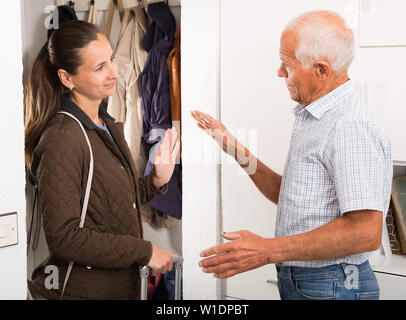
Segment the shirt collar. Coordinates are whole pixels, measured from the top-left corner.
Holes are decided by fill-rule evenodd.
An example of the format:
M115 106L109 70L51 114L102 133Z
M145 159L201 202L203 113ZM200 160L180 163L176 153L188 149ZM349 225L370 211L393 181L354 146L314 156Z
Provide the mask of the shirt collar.
M300 104L293 108L292 112L296 115L303 110L305 110L311 114L311 115L317 119L319 119L329 110L333 107L343 98L354 92L354 88L353 83L350 79L348 81L336 88L320 98L310 104L306 106Z
M88 129L96 129L96 125L93 122L82 109L78 106L67 96L63 96L62 101L61 108L62 110L72 114L73 115ZM110 120L115 121L115 119L109 115L104 107L100 104L99 109L99 113L98 111L99 116Z

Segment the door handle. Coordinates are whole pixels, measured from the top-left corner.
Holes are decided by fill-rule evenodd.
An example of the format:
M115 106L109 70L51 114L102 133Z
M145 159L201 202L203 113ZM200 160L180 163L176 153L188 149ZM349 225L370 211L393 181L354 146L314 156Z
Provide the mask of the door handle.
M274 279L269 279L265 281L267 282L267 284L277 285L276 286L278 285L278 280Z

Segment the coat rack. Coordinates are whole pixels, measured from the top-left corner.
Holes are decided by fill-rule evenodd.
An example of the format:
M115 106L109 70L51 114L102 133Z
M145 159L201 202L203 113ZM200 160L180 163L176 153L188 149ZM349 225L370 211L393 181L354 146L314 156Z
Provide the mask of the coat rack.
M90 0L74 0L74 8L76 12L85 11L89 11L90 7ZM109 9L112 0L93 0L97 2L97 11L104 11ZM123 4L124 8L129 8L133 7L138 6L138 0L123 0ZM168 6L181 6L181 0L167 0ZM145 8L151 3L157 2L161 2L163 0L142 0L142 4ZM66 0L56 0L57 6L62 5L68 5L72 1Z

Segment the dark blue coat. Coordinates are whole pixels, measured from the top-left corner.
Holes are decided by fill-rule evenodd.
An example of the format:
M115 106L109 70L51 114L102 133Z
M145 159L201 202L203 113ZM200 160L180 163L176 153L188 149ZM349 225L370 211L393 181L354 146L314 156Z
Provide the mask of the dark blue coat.
M149 160L146 167L145 176L149 175L153 170L153 160L157 149L161 140L162 140L166 130L172 127L169 81L169 74L167 60L175 39L176 31L176 22L168 6L165 2L157 2L149 5L147 11L153 22L148 29L142 44L143 49L149 53L146 63L140 77L140 89L142 97L144 128L144 139L148 146L150 153ZM149 203L150 206L173 217L181 219L181 191L179 185L180 164L177 164L172 177L168 184L168 190L167 194L158 197Z

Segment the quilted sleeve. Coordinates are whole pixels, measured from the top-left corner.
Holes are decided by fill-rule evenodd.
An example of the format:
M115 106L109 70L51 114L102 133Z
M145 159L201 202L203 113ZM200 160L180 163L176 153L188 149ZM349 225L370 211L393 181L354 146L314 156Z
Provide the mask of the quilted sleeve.
M155 187L155 186L152 182L152 174L149 175L141 178L138 178L138 183L140 195L141 202L142 204L147 203L152 200L156 197L167 193L168 189L168 184L166 184L159 188L159 189Z
M39 163L36 175L39 189L39 201L43 216L43 223L48 246L52 254L65 261L73 261L80 264L93 266L97 268L126 268L135 265L146 265L150 260L152 253L152 243L133 236L97 232L86 228L86 223L83 229L79 228L81 208L81 196L83 192L81 183L83 166L87 163L84 159L87 151L77 142L78 138L71 133L60 130L57 133L43 141L41 149L38 155Z

